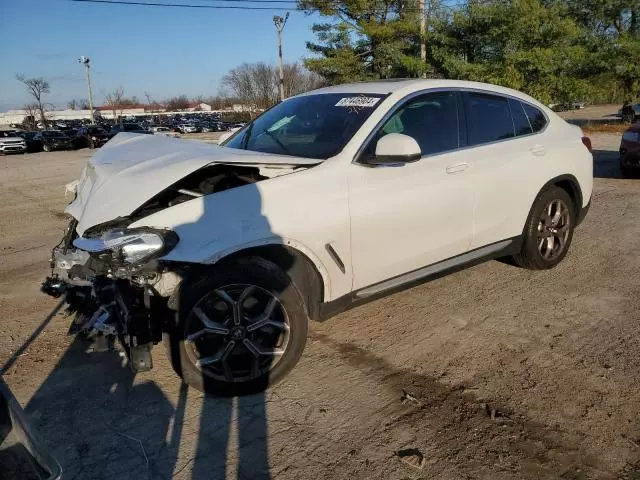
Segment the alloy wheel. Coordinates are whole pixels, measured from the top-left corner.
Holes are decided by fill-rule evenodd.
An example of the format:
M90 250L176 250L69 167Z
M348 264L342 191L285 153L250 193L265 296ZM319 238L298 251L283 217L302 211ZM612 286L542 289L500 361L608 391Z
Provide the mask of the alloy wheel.
M563 253L566 247L570 233L571 225L571 217L569 209L565 202L558 199L554 199L547 204L539 218L537 233L537 245L540 255L546 260L553 260Z
M185 324L185 350L189 359L204 375L213 379L228 382L246 382L265 375L277 365L284 355L289 344L290 324L285 310L279 300L270 292L256 285L244 284L234 284L217 288L198 301L189 314Z

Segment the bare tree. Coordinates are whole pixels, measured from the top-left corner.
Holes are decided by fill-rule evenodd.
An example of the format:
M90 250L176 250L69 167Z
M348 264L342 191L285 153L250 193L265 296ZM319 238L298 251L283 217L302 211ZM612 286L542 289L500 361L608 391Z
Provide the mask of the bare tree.
M279 70L274 66L261 62L260 63L250 64L245 63L229 71L222 79L222 87L228 91L242 103L255 106L260 109L268 108L279 100ZM286 97L292 96L322 86L323 82L322 78L304 68L301 64L297 63L284 64L283 73L284 92Z
M308 70L299 62L295 62L293 63L285 63L283 67L283 80L285 97L289 97L311 90L321 87L324 83L323 79L315 73ZM277 71L274 81L279 83L279 77Z
M50 93L50 85L48 81L41 77L28 78L22 74L16 74L16 79L25 85L27 91L34 99L42 122L47 129L48 125L43 104L43 95Z
M189 107L189 101L186 95L180 95L180 96L170 98L170 99L166 100L165 105L166 111L176 111L187 110Z
M36 119L39 113L38 103L31 103L24 105L23 109L25 112L25 116L23 122L24 127L30 130L35 130L37 122Z
M88 110L90 107L87 99L73 99L68 102L67 103L67 107L72 110Z
M228 72L222 79L222 85L230 91L233 95L252 108L258 108L263 109L268 107L276 102L278 98L277 84L274 83L275 68L263 62L252 64L244 63Z
M109 106L112 112L114 121L117 121L118 117L122 114L124 91L123 87L119 85L119 87L108 93L105 98L105 102L107 106Z

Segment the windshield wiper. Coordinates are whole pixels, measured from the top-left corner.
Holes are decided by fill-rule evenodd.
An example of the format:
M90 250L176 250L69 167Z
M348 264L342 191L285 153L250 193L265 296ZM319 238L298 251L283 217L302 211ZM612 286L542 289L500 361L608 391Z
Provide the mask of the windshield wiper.
M247 148L254 122L252 121L248 126L245 135L242 146L242 149L247 150Z
M290 151L277 137L277 136L268 130L265 130L264 133L265 133L276 142L281 149L288 155L293 155Z

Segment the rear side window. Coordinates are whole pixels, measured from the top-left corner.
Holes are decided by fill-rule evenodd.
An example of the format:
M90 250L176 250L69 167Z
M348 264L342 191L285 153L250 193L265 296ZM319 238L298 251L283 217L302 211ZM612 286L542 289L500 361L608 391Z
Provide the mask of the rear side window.
M507 98L477 93L469 93L467 96L467 123L469 142L471 146L511 138L515 136L514 127L509 106L509 102Z
M523 107L528 118L534 133L538 132L544 129L547 123L546 117L544 115L539 109L531 105L522 102Z
M510 99L509 102L514 125L515 129L516 136L527 135L533 133L533 131L526 114L524 109L524 105L520 102L516 100Z

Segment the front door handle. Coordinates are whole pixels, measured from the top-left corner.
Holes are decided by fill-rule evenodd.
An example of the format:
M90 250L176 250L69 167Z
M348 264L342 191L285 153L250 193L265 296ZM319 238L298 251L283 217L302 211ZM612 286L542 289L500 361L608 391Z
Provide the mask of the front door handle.
M546 148L542 145L535 145L530 148L530 152L535 155L540 156L542 156L546 154Z
M461 162L457 163L451 164L446 167L446 171L448 174L452 174L461 172L465 170L469 167L469 163L465 162Z

